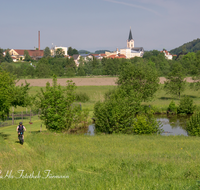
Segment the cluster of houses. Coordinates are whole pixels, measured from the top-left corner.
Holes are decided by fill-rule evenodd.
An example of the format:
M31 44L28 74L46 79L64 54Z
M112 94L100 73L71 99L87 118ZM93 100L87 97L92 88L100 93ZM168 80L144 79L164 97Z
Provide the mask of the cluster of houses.
M143 57L144 51L143 47L135 47L134 45L134 41L132 35L131 28L130 30L127 42L127 48L118 49L118 48L113 52L106 52L102 54L76 54L72 56L77 66L79 65L79 61L81 58L81 57L85 60L89 59L93 59L94 56L97 59L109 58L113 59L124 58L129 59L135 57ZM24 51L26 50L18 49L9 49L11 50L7 50L11 56L14 62L21 61L22 61L25 59L24 55ZM44 55L44 51L39 49L40 50L27 50L31 58L35 60L41 59ZM58 47L56 46L50 50L51 52L51 56L55 56L55 53L57 49L62 49L63 52L65 57L72 58L67 53L68 50L67 47ZM174 57L168 51L164 50L162 52L164 53L166 58L168 59L172 59ZM4 52L4 56L6 53L7 52Z

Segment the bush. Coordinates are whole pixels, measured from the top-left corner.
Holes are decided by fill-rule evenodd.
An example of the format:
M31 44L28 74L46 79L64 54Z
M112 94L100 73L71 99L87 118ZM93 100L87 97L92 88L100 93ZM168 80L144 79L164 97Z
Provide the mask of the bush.
M189 135L194 136L200 136L200 112L198 112L196 113L190 117L189 121L187 123L186 129L189 134Z
M185 97L181 99L180 102L180 103L177 109L177 113L180 114L193 114L194 111L196 107L197 106L193 105L193 101L190 97L186 96L183 96Z
M78 93L76 93L75 96L75 101L85 102L89 101L90 98L89 97L86 93L80 92Z
M147 113L149 114L138 115L134 120L133 125L133 133L136 134L148 134L159 133L159 135L162 131L161 127L162 127L161 123L156 121L156 120L151 112Z
M71 128L84 128L88 126L88 122L89 112L88 110L83 110L83 111L78 107L79 112L78 110L76 115L75 115L73 124Z
M176 113L177 111L177 109L174 101L172 100L169 105L169 106L167 110L169 112Z
M59 85L57 83L57 79L55 75L54 74L53 81L53 86L50 86L50 84L48 81L46 85L46 90L41 89L41 93L37 93L37 98L38 98L35 103L40 110L40 119L44 121L45 124L47 129L55 131L61 131L68 130L73 126L76 119L75 119L78 113L79 115L80 108L72 106L74 101L75 101L75 84L71 81L67 81L67 85L65 90Z
M161 132L159 122L158 124L155 118L154 118L152 113L148 114L142 115L135 117L136 114L142 111L143 111L141 106L140 103L140 99L136 98L138 94L135 94L134 90L133 93L128 95L127 95L123 88L118 87L120 88L115 89L111 94L111 90L107 95L107 99L104 100L104 102L97 102L94 107L95 127L97 132L102 132L112 134L112 133L141 134L147 134Z
M114 133L131 133L131 129L134 118L136 113L139 112L140 105L140 101L132 96L127 96L122 89L118 88L117 90L113 91L113 94L110 94L109 99L105 99L104 102L100 102L100 101L95 104L94 108L95 128L97 132L102 132L111 134Z

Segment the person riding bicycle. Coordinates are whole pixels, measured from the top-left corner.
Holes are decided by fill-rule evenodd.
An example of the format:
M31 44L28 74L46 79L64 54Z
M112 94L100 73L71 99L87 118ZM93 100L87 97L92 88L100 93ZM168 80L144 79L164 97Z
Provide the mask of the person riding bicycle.
M22 133L22 137L24 140L24 134L23 134L25 129L26 132L26 130L25 126L22 125L22 123L21 121L17 127L18 134L18 138L21 132Z

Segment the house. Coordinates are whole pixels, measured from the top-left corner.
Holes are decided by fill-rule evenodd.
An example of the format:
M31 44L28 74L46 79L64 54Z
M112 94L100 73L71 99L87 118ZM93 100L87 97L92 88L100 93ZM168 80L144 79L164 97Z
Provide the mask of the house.
M79 64L79 61L81 56L79 54L75 54L72 56L75 62L76 66L80 65Z
M12 57L13 61L13 62L17 62L17 58L16 57Z
M93 56L89 54L80 54L80 56L85 60L83 61L87 61L89 59L93 59Z
M25 59L24 54L24 52L25 50L21 49L10 49L9 51L9 55L10 54L12 58L16 59L16 61L20 60L24 60ZM26 51L28 51L29 54L32 59L37 60L35 59L40 59L42 58L44 54L43 50L27 50Z
M172 57L177 55L171 55L167 50L163 49L164 50L160 52L163 53L164 53L166 59L171 60L174 58Z
M102 57L106 57L106 56L105 52L104 54L89 54L91 55L97 59L101 60L102 59L104 58Z
M125 58L127 57L123 54L117 53L119 54L113 55L111 55L106 58L116 59Z

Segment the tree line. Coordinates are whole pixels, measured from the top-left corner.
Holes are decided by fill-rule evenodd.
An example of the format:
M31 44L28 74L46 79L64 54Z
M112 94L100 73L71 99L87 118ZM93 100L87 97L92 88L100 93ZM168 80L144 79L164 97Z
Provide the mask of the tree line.
M31 77L44 78L53 76L53 73L59 77L89 76L92 75L107 75L114 76L119 75L121 69L126 62L134 64L138 62L142 64L146 64L151 65L157 70L159 76L168 76L172 71L175 65L179 65L181 72L183 76L197 76L200 71L200 51L195 52L190 52L185 55L180 55L177 59L169 60L165 58L164 54L156 50L145 52L143 58L137 57L130 59L116 59L104 58L101 60L94 58L85 58L81 57L79 61L79 65L77 67L73 58L66 58L61 50L57 48L55 57L49 56L51 51L47 48L45 48L44 57L37 62L32 60L29 55L25 55L25 60L29 61L21 63L18 67L14 64L9 62L9 53L7 52L5 58L3 55L0 48L0 66L5 70L12 73L17 75L17 77ZM33 63L30 65L30 60Z
M94 106L94 117L96 130L99 132L109 133L144 134L161 133L162 131L161 126L153 116L153 113L150 107L143 104L152 100L156 92L159 88L159 75L155 65L150 62L141 62L140 57L133 62L127 61L120 65L116 88L107 92L103 101L96 102ZM76 86L72 81L68 81L65 89L61 88L61 86L57 84L57 78L55 74L53 74L53 85L51 86L48 82L44 91L42 88L40 93L33 97L30 97L28 93L29 89L29 84L19 86L15 86L15 82L16 76L0 68L0 117L4 119L8 117L11 106L20 106L24 107L29 106L34 106L40 110L40 117L45 123L47 129L57 131L66 131L75 126L77 126L87 120L88 116L88 112L82 111L79 106L73 106L76 99L75 90ZM184 90L186 84L183 73L181 63L176 62L167 76L167 80L163 86L167 93L180 97L180 95ZM180 102L177 112L187 114L193 113L195 108L192 101L189 97L184 97ZM43 58L39 64L45 66L49 64L53 65L54 60ZM69 68L73 68L73 66L66 62L60 62ZM173 110L175 106L172 101L169 106L170 110ZM198 91L198 81L193 84L195 84L194 88ZM46 67L40 67L40 69L46 70ZM196 75L197 78L200 75Z

